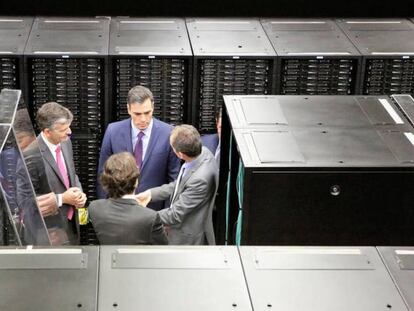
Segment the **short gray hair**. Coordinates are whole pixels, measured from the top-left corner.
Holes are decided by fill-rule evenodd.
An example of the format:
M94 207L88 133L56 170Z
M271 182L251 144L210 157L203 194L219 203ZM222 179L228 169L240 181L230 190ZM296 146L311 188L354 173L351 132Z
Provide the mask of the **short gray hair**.
M183 124L184 125L179 125L175 127L171 133L170 138L171 144L173 148L174 148L176 152L181 152L190 157L195 157L201 154L202 148L202 144L200 135L196 128L191 125Z
M49 129L53 129L53 126L57 123L71 123L73 119L73 115L70 110L55 102L48 102L41 106L36 115L36 120L40 130L42 131L47 128Z
M145 100L150 99L153 108L154 104L154 100L153 93L147 88L143 86L139 85L130 89L128 93L127 100L127 105L136 103L140 104L144 103Z

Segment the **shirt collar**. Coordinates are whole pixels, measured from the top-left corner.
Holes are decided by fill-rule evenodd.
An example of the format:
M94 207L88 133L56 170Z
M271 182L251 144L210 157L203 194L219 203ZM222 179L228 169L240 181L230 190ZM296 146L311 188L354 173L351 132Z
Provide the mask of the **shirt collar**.
M199 155L190 162L185 162L183 165L183 169L185 169L187 171L191 169L196 165L197 161L200 156L201 155Z
M43 140L52 153L56 152L56 149L59 145L60 147L60 144L54 145L56 144L51 143L45 136L42 131L40 134Z
M145 137L149 137L151 135L153 124L153 118L151 118L151 120L148 126L145 130L141 130L137 128L134 124L131 118L131 125L133 136L134 137L136 137L140 131L142 131L145 135Z

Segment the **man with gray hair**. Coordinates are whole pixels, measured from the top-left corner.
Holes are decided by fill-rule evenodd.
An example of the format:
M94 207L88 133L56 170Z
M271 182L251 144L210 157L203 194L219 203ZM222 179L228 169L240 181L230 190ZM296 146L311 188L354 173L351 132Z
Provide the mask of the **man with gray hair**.
M169 244L178 245L203 245L205 244L214 245L215 241L212 220L212 213L214 205L215 196L218 185L218 166L213 155L206 147L202 147L200 135L196 129L190 125L181 125L175 127L170 136L170 143L177 157L185 161L181 168L179 175L176 181L146 191L137 195L138 202L144 205L151 201L155 201L171 199L171 206L158 212L163 224L169 227L168 234Z
M79 240L78 229L77 208L84 207L87 199L85 193L83 193L81 185L75 171L72 146L70 139L71 131L70 126L73 119L72 113L66 108L55 102L50 102L45 104L38 110L36 115L37 123L41 132L37 138L37 142L42 155L44 162L46 176L51 190L55 195L55 204L43 204L38 200L39 207L43 217L46 217L45 221L47 225L50 216L50 224L53 217L58 213L58 209L60 209L63 220L67 221L68 237L71 244L77 244ZM37 180L35 175L31 174L32 181L35 187L43 181ZM50 196L46 199L50 202Z
M156 187L175 180L178 174L180 166L180 160L177 158L169 144L169 136L173 127L153 117L154 105L154 100L152 92L147 88L143 86L135 86L129 91L127 99L127 107L130 118L109 124L106 130L101 147L98 170L98 185L97 190L99 198L106 198L107 194L102 188L100 184L99 177L102 173L105 161L113 154L127 151L133 155L140 170L140 181L136 193L141 192L153 187ZM148 206L155 210L160 210L167 206L162 201L156 203L152 203Z

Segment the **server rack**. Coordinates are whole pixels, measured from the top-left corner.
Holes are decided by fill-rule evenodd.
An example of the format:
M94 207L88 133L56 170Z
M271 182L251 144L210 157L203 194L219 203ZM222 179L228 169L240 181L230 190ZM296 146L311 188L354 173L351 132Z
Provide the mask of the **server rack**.
M194 109L192 114L193 122L202 134L215 131L215 114L222 106L223 102L222 95L229 94L271 94L274 90L274 75L276 55L258 20L248 19L216 19L200 18L196 19L185 19L194 55L193 88L192 102Z
M318 311L323 310L353 310L357 311L376 310L394 310L407 311L406 307L375 248L371 247L253 247L244 246L239 249L254 311L270 309L291 311L298 310Z
M409 310L414 310L414 247L379 247L377 248L387 268L390 273L393 280L407 305Z
M414 92L414 25L407 20L403 19L344 19L336 21L345 33L354 44L363 56L361 75L361 94L368 95L397 94L406 94Z
M107 83L107 60L109 41L109 30L110 20L106 18L36 18L25 50L25 61L28 89L28 98L33 116L42 104L49 101L55 101L65 106L71 110L74 116L71 128L73 132L72 137L75 164L83 189L90 201L96 199L96 190L97 168L101 140L106 123ZM91 227L87 231L82 225L81 234L81 243L88 243L95 242L94 236L88 238Z
M128 118L127 105L127 95L130 88L136 85L142 85L148 87L153 92L155 101L154 116L161 120L175 125L188 122L190 95L192 53L184 20L169 18L114 18L111 23L109 55L110 53L111 84L111 121Z
M226 202L230 208L226 210L222 201L219 205L220 220L221 236L225 231L228 243L254 245L412 245L414 241L412 236L409 221L414 215L411 207L412 195L410 188L414 178L414 131L410 124L388 96L225 96L226 109L223 117L221 170L219 192L228 194ZM406 100L413 100L409 95Z
M23 53L33 22L33 18L29 17L0 17L0 89L6 88L11 89L24 89L25 85L23 82Z
M332 20L326 19L262 19L261 23L273 46L278 56L278 62L275 79L276 83L276 94L297 95L343 95L358 94L360 64L361 60L360 54L349 40Z

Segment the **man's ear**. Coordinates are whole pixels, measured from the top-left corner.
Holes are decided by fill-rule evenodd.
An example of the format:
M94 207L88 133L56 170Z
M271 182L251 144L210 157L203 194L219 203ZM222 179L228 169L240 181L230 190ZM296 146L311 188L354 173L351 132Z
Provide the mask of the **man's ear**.
M177 152L176 154L179 159L183 160L183 156L182 152Z
M48 138L50 137L50 131L51 133L50 129L46 128L43 130L43 134Z

